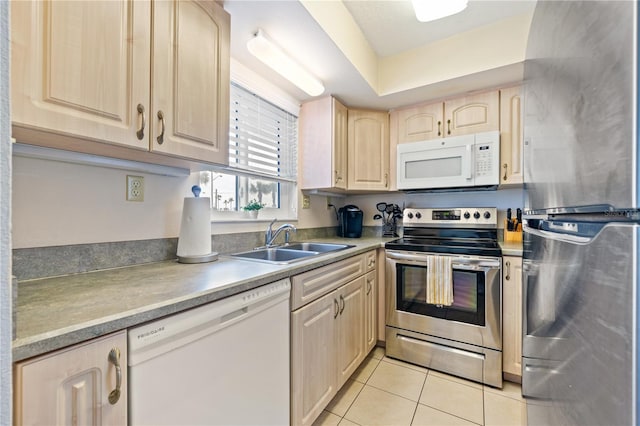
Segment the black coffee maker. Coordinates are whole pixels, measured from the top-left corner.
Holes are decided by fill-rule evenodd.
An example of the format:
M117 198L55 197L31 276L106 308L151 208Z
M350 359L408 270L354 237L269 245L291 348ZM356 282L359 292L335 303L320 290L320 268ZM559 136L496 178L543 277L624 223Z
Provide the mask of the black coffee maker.
M363 215L363 211L354 205L347 205L338 209L338 219L339 223L338 230L338 236L346 238L360 238L362 235Z

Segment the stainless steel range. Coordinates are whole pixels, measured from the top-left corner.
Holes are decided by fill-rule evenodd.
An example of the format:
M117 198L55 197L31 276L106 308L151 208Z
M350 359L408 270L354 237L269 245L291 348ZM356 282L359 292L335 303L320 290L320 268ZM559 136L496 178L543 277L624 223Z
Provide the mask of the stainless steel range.
M497 208L458 208L444 209L406 208L403 217L404 238L386 244L387 303L386 316L386 352L388 356L497 387L502 388L502 340L501 251L497 241ZM453 300L433 299L434 293L453 294ZM445 274L444 279L436 274Z

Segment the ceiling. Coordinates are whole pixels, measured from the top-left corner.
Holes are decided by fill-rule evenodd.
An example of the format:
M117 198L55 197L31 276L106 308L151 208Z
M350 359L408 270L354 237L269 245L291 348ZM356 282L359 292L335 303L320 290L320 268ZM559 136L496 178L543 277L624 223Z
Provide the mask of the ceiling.
M532 0L470 0L466 10L456 15L427 23L418 22L414 15L410 0L342 0L343 7L338 4L341 0L292 0L278 1L224 0L224 8L231 14L231 57L262 76L302 103L312 98L260 62L247 51L246 43L260 27L268 36L306 68L323 81L326 89L323 95L332 94L350 107L386 109L480 89L521 79L521 67L501 67L466 78L459 76L445 77L436 82L416 83L409 87L384 91L375 85L358 64L358 51L345 52L344 45L331 29L327 32L327 21L321 22L312 7L332 8L338 11L345 10L344 16L335 16L338 33L352 23L355 29L360 31L368 47L359 50L371 52L376 61L391 63L409 52L418 52L464 34L468 32L471 44L476 30L490 27L513 17L532 14L536 2ZM408 70L419 75L420 69ZM505 41L512 35L504 33ZM509 58L505 63L518 62ZM404 67L412 68L410 63Z

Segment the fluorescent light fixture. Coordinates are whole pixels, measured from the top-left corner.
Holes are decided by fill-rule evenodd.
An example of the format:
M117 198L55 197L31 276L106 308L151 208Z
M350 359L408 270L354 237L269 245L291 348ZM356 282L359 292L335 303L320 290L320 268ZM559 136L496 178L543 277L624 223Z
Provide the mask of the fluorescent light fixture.
M271 68L302 90L311 96L317 96L323 93L325 89L323 83L303 68L285 53L275 44L271 41L261 29L258 29L256 36L247 42L247 48L251 53Z
M427 22L453 15L462 11L467 7L468 0L412 0L412 3L417 19L422 22Z

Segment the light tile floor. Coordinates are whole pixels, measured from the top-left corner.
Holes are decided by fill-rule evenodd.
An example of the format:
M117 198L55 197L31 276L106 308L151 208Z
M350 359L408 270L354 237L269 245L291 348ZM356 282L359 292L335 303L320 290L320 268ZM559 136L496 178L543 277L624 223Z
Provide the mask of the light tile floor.
M447 426L452 425L504 425L513 426L526 425L526 406L519 385L505 381L502 389L497 389L385 357L383 348L375 348L314 423L314 426L384 425L388 426L419 425Z

